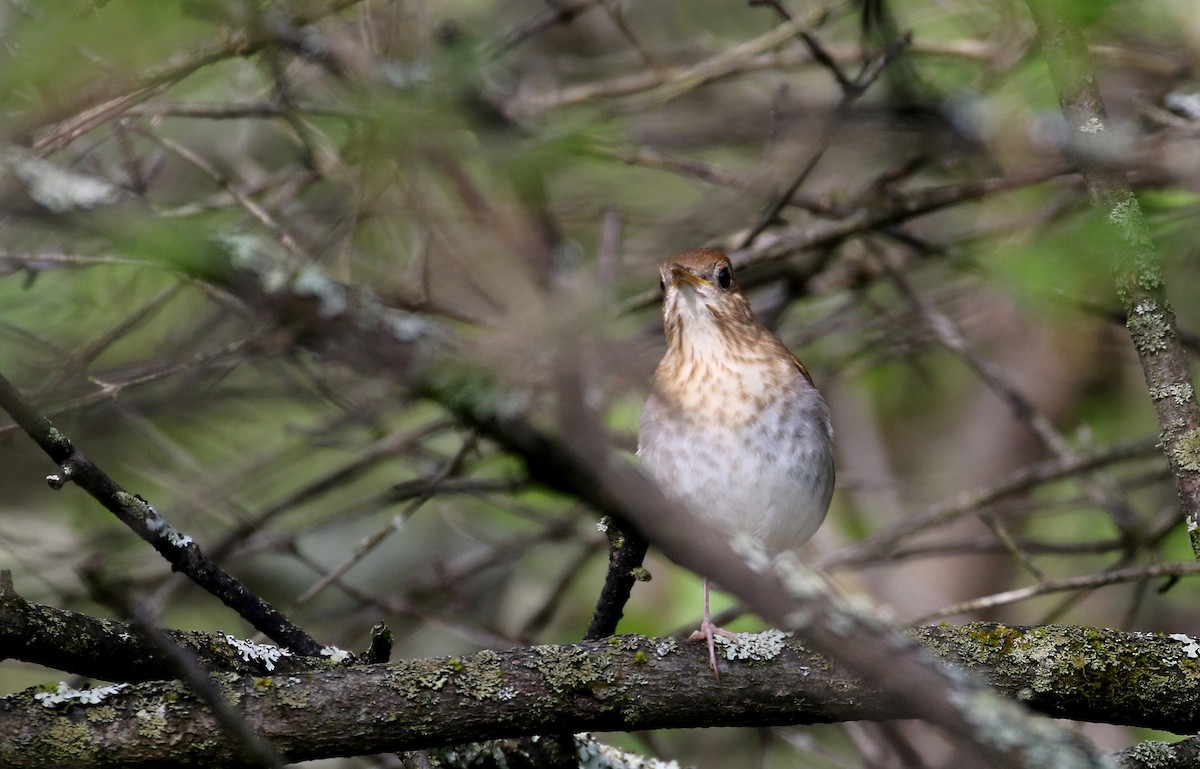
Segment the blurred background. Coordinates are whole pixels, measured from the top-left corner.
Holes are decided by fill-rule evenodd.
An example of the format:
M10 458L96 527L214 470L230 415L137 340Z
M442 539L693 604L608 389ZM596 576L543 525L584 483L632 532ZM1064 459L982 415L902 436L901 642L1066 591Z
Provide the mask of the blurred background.
M607 546L593 511L529 483L521 464L386 376L371 377L312 353L206 273L206 253L221 238L256 237L389 305L436 318L469 342L463 354L536 405L544 395L555 349L586 349L589 396L623 446L634 449L638 413L662 346L656 268L671 253L706 244L730 249L758 312L804 360L833 409L839 460L838 488L828 520L806 553L841 585L889 606L900 623L989 619L1022 624L1061 622L1186 634L1199 625L1196 584L1127 570L1193 560L1145 384L1112 286L1111 236L1064 157L1067 132L1024 3L995 0L748 3L723 0L383 0L263 3L222 0L62 3L0 1L0 217L0 370L105 470L321 642L359 651L381 619L396 633L395 659L580 639L607 568ZM1190 0L1080 1L1064 4L1087 38L1112 122L1105 160L1130 175L1165 263L1167 289L1191 346L1200 327L1196 224L1200 189L1200 21ZM95 557L157 609L162 626L252 634L251 628L181 577L78 488L48 489L51 462L6 418L0 418L0 564L27 600L105 616L78 579L80 565ZM856 725L606 736L625 747L701 766L893 766L907 744L936 767L939 747L928 730ZM690 631L700 616L701 581L652 552L619 630L652 635ZM0 695L61 678L60 672L0 661ZM1086 726L1087 736L1112 749L1148 737L1115 727ZM1018 602L997 595L1038 585L1046 592ZM356 758L329 766L375 766L383 759ZM718 594L716 609L736 613L732 598ZM1066 577L1088 578L1068 591L1054 586ZM762 626L747 615L733 629Z

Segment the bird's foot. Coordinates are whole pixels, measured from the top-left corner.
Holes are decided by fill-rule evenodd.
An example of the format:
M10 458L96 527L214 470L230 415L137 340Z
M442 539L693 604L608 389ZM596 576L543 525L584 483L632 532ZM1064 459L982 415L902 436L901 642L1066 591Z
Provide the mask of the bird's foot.
M737 634L719 627L714 624L709 617L705 616L698 630L693 632L689 637L688 641L706 640L710 658L710 665L719 680L719 671L717 665L715 649L715 637L719 635L735 643L737 639Z

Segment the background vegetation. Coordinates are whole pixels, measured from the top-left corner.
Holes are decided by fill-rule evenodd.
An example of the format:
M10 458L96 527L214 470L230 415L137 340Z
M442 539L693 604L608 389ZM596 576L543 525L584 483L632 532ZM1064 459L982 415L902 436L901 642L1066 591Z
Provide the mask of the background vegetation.
M1149 392L1113 280L1120 240L1090 202L1080 165L1123 173L1136 190L1186 346L1200 327L1196 226L1200 187L1200 21L1187 0L1057 3L1086 41L1111 123L1081 161L1025 3L1008 0L770 3L585 0L106 3L2 3L1 130L0 370L94 461L320 642L360 651L381 619L395 634L394 660L580 639L607 569L607 544L592 508L531 480L524 463L436 399L417 397L384 359L373 373L332 353L355 345L279 321L271 306L254 306L220 264L280 253L302 269L294 293L329 302L328 281L370 293L340 300L405 310L404 323L439 322L460 340L457 355L542 424L553 414L563 353L578 363L586 398L625 449L633 449L638 411L661 347L655 271L669 254L702 244L729 248L762 316L803 359L834 409L840 480L829 519L805 555L843 587L889 606L899 624L987 619L1020 624L1063 623L1169 633L1197 631L1195 566L1174 477L1160 449L1156 400L1195 401L1190 391ZM97 568L148 604L160 626L253 635L245 623L183 577L77 488L47 489L52 464L18 428L0 424L0 561L25 599L98 616L112 613L81 581L81 568ZM630 749L702 766L938 766L947 749L931 728L853 724L612 736ZM688 631L700 615L700 580L652 549L619 631L655 636ZM11 659L0 663L0 695L60 679L63 674ZM1154 735L1089 724L1086 737L1112 750ZM361 757L337 765L377 765L390 759ZM746 614L732 628L762 627Z

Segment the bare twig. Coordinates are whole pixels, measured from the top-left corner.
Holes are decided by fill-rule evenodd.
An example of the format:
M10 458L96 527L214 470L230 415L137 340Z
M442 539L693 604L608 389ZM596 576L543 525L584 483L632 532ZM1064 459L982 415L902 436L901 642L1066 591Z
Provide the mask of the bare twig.
M1039 596L1059 592L1094 589L1108 585L1142 581L1158 577L1176 577L1200 574L1200 563L1168 563L1133 567L1061 579L1045 580L1033 586L1011 590L957 603L917 617L912 622L916 624L1011 604Z
M1042 413L1012 384L1000 366L976 352L961 334L951 319L919 296L899 272L888 270L892 281L913 306L940 343L964 361L976 374L1012 411L1015 418L1023 423L1042 444L1065 462L1074 460L1077 454L1064 437ZM1101 479L1081 475L1076 479L1087 498L1111 515L1114 522L1126 537L1133 538L1138 516L1127 501L1120 497L1112 487Z
M993 485L965 491L915 514L908 516L890 527L844 549L822 562L822 568L841 568L852 565L860 565L880 556L892 552L904 539L987 507L1006 497L1021 493L1043 483L1070 477L1080 472L1117 462L1152 455L1156 447L1156 440L1148 439L1140 441L1123 443L1068 458L1056 457L1024 467Z

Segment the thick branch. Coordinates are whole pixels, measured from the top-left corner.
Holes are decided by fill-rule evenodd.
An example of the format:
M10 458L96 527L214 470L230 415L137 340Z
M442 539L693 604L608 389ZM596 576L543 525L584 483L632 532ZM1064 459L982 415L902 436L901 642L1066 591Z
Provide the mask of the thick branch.
M902 718L921 716L791 639L772 652L772 633L748 636L767 660L730 662L720 679L703 674L706 653L702 646L664 638L625 636L570 645L481 652L470 657L430 659L270 677L216 676L224 694L252 729L268 738L290 761L419 748L533 734L685 727L771 725ZM1196 643L1163 636L1064 626L1022 628L980 623L960 627L940 626L917 629L910 635L939 659L981 675L1001 691L1053 716L1189 732L1200 730L1200 714L1189 695L1199 684ZM209 766L236 762L238 745L220 733L211 716L182 684L161 682L130 686L93 706L73 704L48 709L27 692L0 700L0 761L15 769L61 766Z
M138 682L176 677L173 667L150 647L130 624L27 602L14 591L9 572L0 572L0 659L14 659L38 664L69 673L107 681ZM246 674L287 673L328 669L334 666L327 656L286 655L279 648L246 642L223 633L171 630L166 632L175 644L191 652L205 668Z

